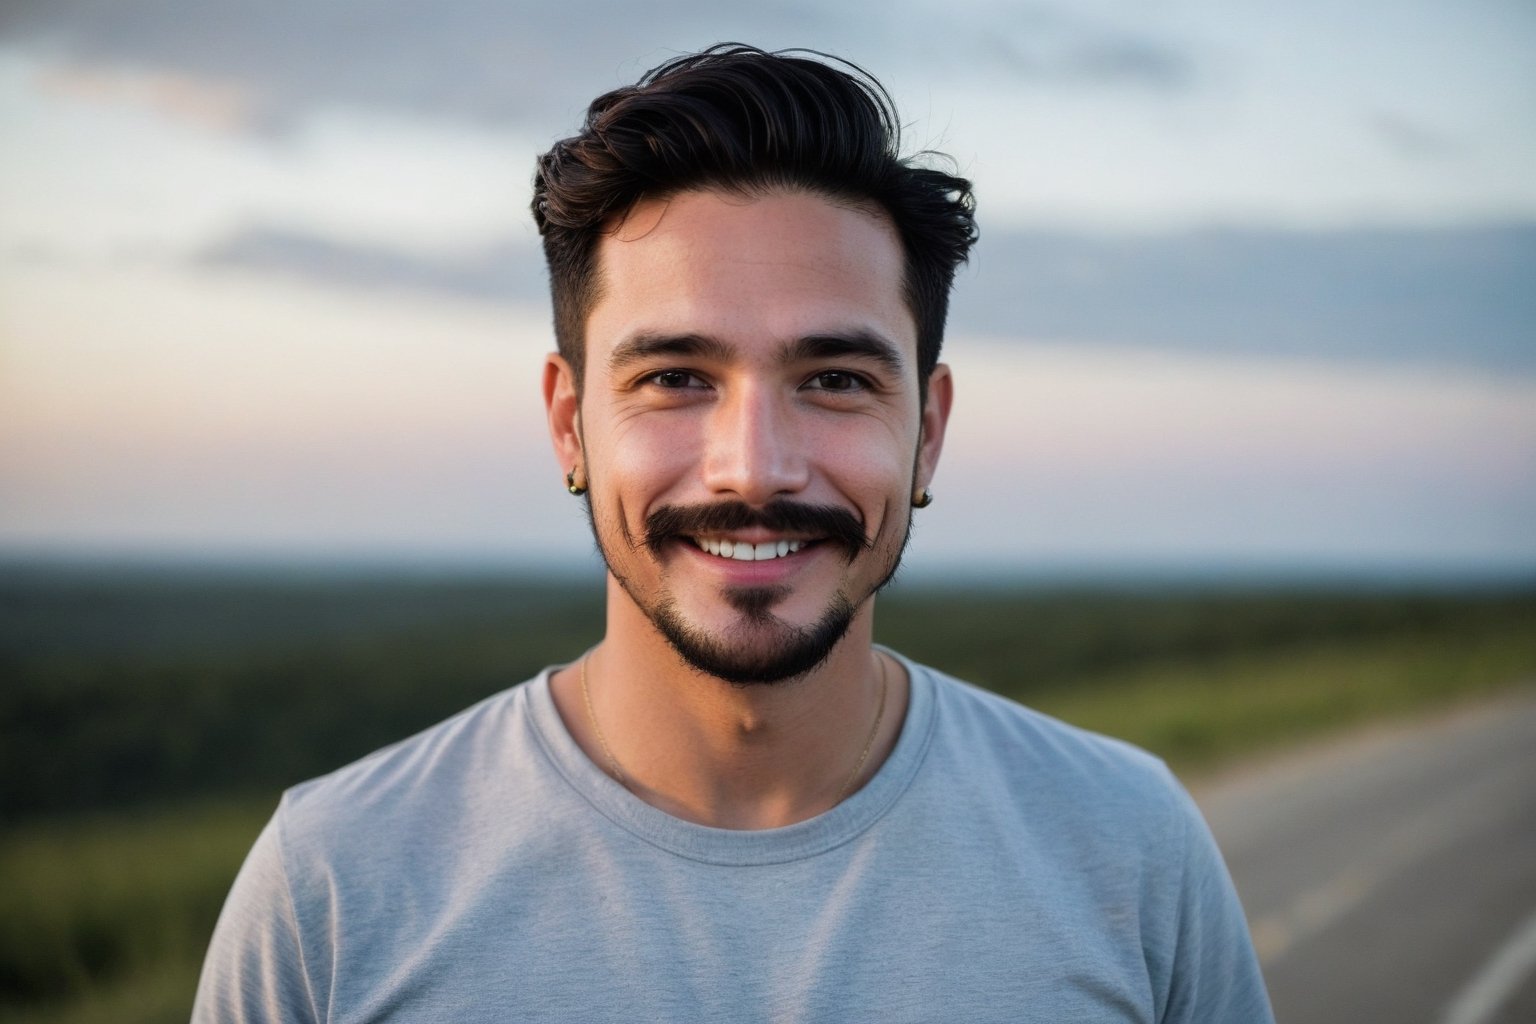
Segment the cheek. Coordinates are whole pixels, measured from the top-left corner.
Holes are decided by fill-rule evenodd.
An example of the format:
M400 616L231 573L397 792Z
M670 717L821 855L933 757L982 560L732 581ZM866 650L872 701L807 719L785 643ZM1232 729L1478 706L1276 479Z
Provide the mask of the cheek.
M840 492L843 498L857 508L866 523L885 529L886 520L899 517L907 497L913 473L915 438L910 447L883 431L874 436L863 436L846 430L819 447L822 475Z
M592 451L599 484L620 504L626 515L640 518L697 465L698 453L693 432L673 424L665 430L651 429L641 420L630 420L615 426L602 446Z

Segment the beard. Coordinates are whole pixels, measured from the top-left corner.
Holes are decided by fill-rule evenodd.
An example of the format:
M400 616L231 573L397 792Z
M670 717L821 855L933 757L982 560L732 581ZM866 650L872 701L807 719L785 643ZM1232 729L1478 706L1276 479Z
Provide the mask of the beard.
M796 626L774 615L771 608L792 593L790 587L770 586L730 588L721 597L742 616L740 622L724 631L709 632L685 620L673 597L665 595L649 604L616 565L605 544L589 499L587 512L597 547L609 571L673 649L692 669L735 685L772 684L804 676L824 662L846 634L860 606L893 579L910 536L911 516L907 517L903 536L874 586L856 601L841 589L834 594L820 617L808 626ZM643 537L637 539L621 521L618 531L632 552L644 552L659 560L671 540L691 544L694 535L755 527L814 535L842 550L849 565L859 558L877 556L876 543L865 536L862 524L850 511L834 506L812 506L779 500L757 509L737 501L701 506L662 506L647 517Z
M766 608L781 598L777 588L751 588L726 594L727 601L743 613L745 621L725 635L712 635L684 621L672 599L665 599L652 610L646 610L649 618L677 654L697 671L737 685L775 683L805 675L825 661L851 625L857 608L839 591L819 620L808 627L797 627L774 616ZM762 611L754 613L745 609L755 607Z

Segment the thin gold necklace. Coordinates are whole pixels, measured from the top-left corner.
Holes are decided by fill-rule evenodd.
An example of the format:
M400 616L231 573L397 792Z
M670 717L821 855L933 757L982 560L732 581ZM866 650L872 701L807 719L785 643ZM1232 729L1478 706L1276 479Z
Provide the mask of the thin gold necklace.
M875 718L866 742L854 767L837 796L834 805L839 804L850 794L869 757L883 718L888 687L885 660L877 654L875 655L879 668L880 684L880 694Z
M617 759L613 753L599 724L594 711L587 680L587 664L591 654L583 655L580 672L580 679L584 701L589 720L596 734L608 762L610 774L623 786L630 788Z
M877 654L876 659L879 666L880 692L875 718L869 734L857 761L839 792L834 804L839 804L849 795L863 770L871 753L883 719L888 688L887 671L884 659ZM608 742L595 714L590 694L587 675L587 666L590 655L584 655L580 668L580 680L584 702L589 720L608 763L608 770L615 780L627 788L631 788L621 767Z

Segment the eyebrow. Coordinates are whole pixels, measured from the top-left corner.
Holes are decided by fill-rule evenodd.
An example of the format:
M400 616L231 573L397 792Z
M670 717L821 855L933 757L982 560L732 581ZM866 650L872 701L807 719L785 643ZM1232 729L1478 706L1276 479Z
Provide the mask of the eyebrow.
M873 360L893 374L901 374L904 369L904 362L897 346L879 334L864 330L810 335L791 342L784 347L781 357L785 362L850 357L860 357Z
M730 360L733 350L722 341L707 336L691 334L674 335L645 332L638 334L619 343L608 359L610 370L618 370L630 364L658 356L681 356L702 357L722 361Z
M779 360L785 363L813 360L856 357L874 360L893 373L903 373L904 362L897 346L879 334L870 331L855 329L850 331L818 333L799 338L785 344L779 352ZM735 356L733 347L717 338L695 334L672 334L643 332L619 343L608 359L610 370L618 370L630 364L661 356L695 357L727 362Z

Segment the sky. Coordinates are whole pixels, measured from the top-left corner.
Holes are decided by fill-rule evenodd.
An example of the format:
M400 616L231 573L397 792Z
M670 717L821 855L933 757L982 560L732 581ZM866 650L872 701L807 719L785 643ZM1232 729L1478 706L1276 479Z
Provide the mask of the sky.
M957 284L946 347L959 394L932 507L921 514L907 565L915 576L979 567L1014 572L1260 571L1536 572L1536 9L1521 0L1329 3L1120 2L665 3L300 2L50 0L8 4L0 16L0 554L591 566L591 539L549 450L537 384L551 340L543 269L527 207L533 157L576 127L587 101L667 58L724 39L829 50L861 63L888 85L902 112L907 150L940 149L976 184L982 240Z

